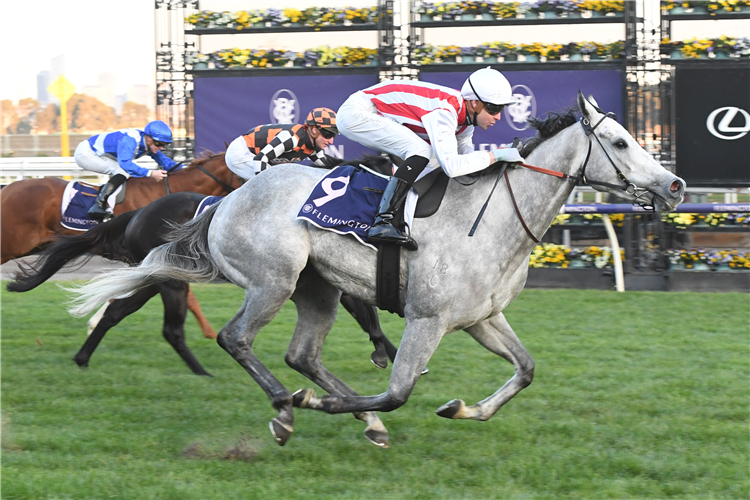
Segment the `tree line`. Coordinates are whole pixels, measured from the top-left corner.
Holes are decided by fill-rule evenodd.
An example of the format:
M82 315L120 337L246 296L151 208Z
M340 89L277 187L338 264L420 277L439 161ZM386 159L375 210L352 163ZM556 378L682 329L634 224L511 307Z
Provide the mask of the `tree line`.
M125 102L118 117L114 109L95 98L84 94L75 94L67 101L67 119L68 131L74 133L92 133L127 128L136 128L143 127L149 120L151 113L147 106L130 101ZM18 106L9 100L0 100L1 120L0 132L8 134L52 134L61 132L60 105L50 104L43 108L37 100L30 98L19 100Z

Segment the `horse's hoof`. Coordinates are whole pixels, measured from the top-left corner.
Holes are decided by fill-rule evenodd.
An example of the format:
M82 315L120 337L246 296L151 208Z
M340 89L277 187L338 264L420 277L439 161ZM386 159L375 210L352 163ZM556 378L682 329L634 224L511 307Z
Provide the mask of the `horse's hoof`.
M422 372L421 371L421 375L425 375L425 374L429 373L429 369L428 368L424 368Z
M277 418L273 418L269 425L270 430L274 438L279 446L284 446L285 444L291 436L294 428L283 423Z
M307 408L308 404L315 396L315 391L309 388L307 389L301 389L295 392L292 396L292 402L294 407L303 408Z
M459 399L455 399L443 405L435 411L438 416L450 419L456 418L465 406L463 401Z
M386 432L380 431L373 429L367 429L365 432L365 437L373 444L377 446L385 449L389 448L389 436Z
M380 369L386 369L388 364L388 359L386 353L381 353L375 350L371 355L371 360L374 365Z
M83 360L79 359L76 357L72 358L79 368L88 368L88 360Z

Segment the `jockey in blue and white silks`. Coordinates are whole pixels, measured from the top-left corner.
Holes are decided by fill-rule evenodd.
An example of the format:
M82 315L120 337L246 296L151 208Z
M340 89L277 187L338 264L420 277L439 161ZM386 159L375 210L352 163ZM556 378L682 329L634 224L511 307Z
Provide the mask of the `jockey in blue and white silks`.
M158 181L166 177L167 171L178 165L161 151L165 145L172 142L172 132L164 122L156 120L149 123L143 131L136 129L124 129L113 132L96 135L80 143L76 149L74 157L78 166L84 169L111 176L110 180L101 188L95 204L88 213L93 218L102 219L112 213L107 210L107 199L128 177L151 177ZM164 170L150 170L136 164L134 160L145 155L151 156Z

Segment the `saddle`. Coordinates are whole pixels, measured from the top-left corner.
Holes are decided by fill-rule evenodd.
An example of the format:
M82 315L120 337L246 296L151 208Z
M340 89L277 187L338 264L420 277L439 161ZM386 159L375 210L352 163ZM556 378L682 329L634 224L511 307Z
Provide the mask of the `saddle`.
M403 317L400 298L400 264L401 246L389 244L380 244L378 248L376 287L376 298L378 307ZM432 215L438 210L445 194L450 179L442 169L436 169L414 183L413 188L419 195L415 212L415 218L426 218ZM490 170L496 171L492 165L490 168L467 176L477 178ZM513 142L513 147L518 148L521 141L516 137ZM498 164L502 170L509 164Z

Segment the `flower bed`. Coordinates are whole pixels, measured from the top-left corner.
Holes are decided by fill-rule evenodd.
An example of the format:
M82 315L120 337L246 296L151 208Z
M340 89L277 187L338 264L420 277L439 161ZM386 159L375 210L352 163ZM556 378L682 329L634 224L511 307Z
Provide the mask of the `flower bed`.
M660 44L660 51L662 55L670 57L672 59L681 59L685 58L689 59L728 58L745 58L750 57L750 38L734 38L722 36L714 39L695 39L684 41L674 41L664 37Z
M678 213L670 213L663 215L662 219L666 224L679 229L685 229L689 227L742 227L746 228L750 227L750 214L746 213L710 213L706 214Z
M602 214L582 213L575 213L573 214L563 214L557 215L551 226L556 226L573 224L594 225L598 225L602 224ZM623 226L624 218L624 214L609 214L609 218L613 225L619 227Z
M750 271L750 252L743 252L736 250L713 250L695 249L691 250L679 249L671 249L667 251L667 256L672 270L706 270L719 271L723 270L746 271Z
M421 45L416 47L413 54L413 59L416 64L421 65L458 62L465 63L483 62L492 64L500 61L507 62L513 62L518 61L521 55L526 62L569 61L584 61L584 56L589 60L612 60L624 58L624 42L619 41L608 44L602 44L594 42L575 42L567 44L544 44L540 43L526 44L517 44L499 41L495 41L477 46L461 47L454 45Z
M750 228L750 213L667 213L662 216L662 221L669 226L681 229L685 229L689 227L733 227ZM557 216L551 225L556 226L568 225L572 224L595 225L601 224L602 214L578 213L571 214L561 214ZM616 226L623 226L624 214L609 214L611 222Z
M301 52L283 51L272 49L240 49L236 48L220 50L207 54L194 53L187 56L186 62L193 65L193 69L207 69L210 65L213 69L266 68L296 66L314 67L337 66L369 66L376 65L378 60L378 49L373 49L354 47L334 47L322 46Z
M614 16L624 11L624 1L572 0L542 0L533 2L503 2L481 1L446 2L417 2L412 11L420 15L420 21L426 22L435 21L466 20L497 20L513 18L547 19L561 17L581 17L585 15L592 17Z
M292 8L280 9L268 9L231 12L227 11L219 12L206 10L186 18L185 22L195 27L208 29L215 28L235 29L240 30L251 27L304 26L314 27L335 26L341 26L370 23L378 23L378 7L355 8L351 7L344 8L310 7L302 10Z
M669 1L661 0L661 10L668 11L670 15L697 14L705 14L712 15L728 13L750 13L750 0L709 0Z
M558 245L550 243L543 243L535 247L530 256L529 267L536 268L596 268L600 269L613 267L614 261L610 247L600 247L592 246L585 248L570 248L563 245ZM622 259L624 260L624 250L620 249Z

